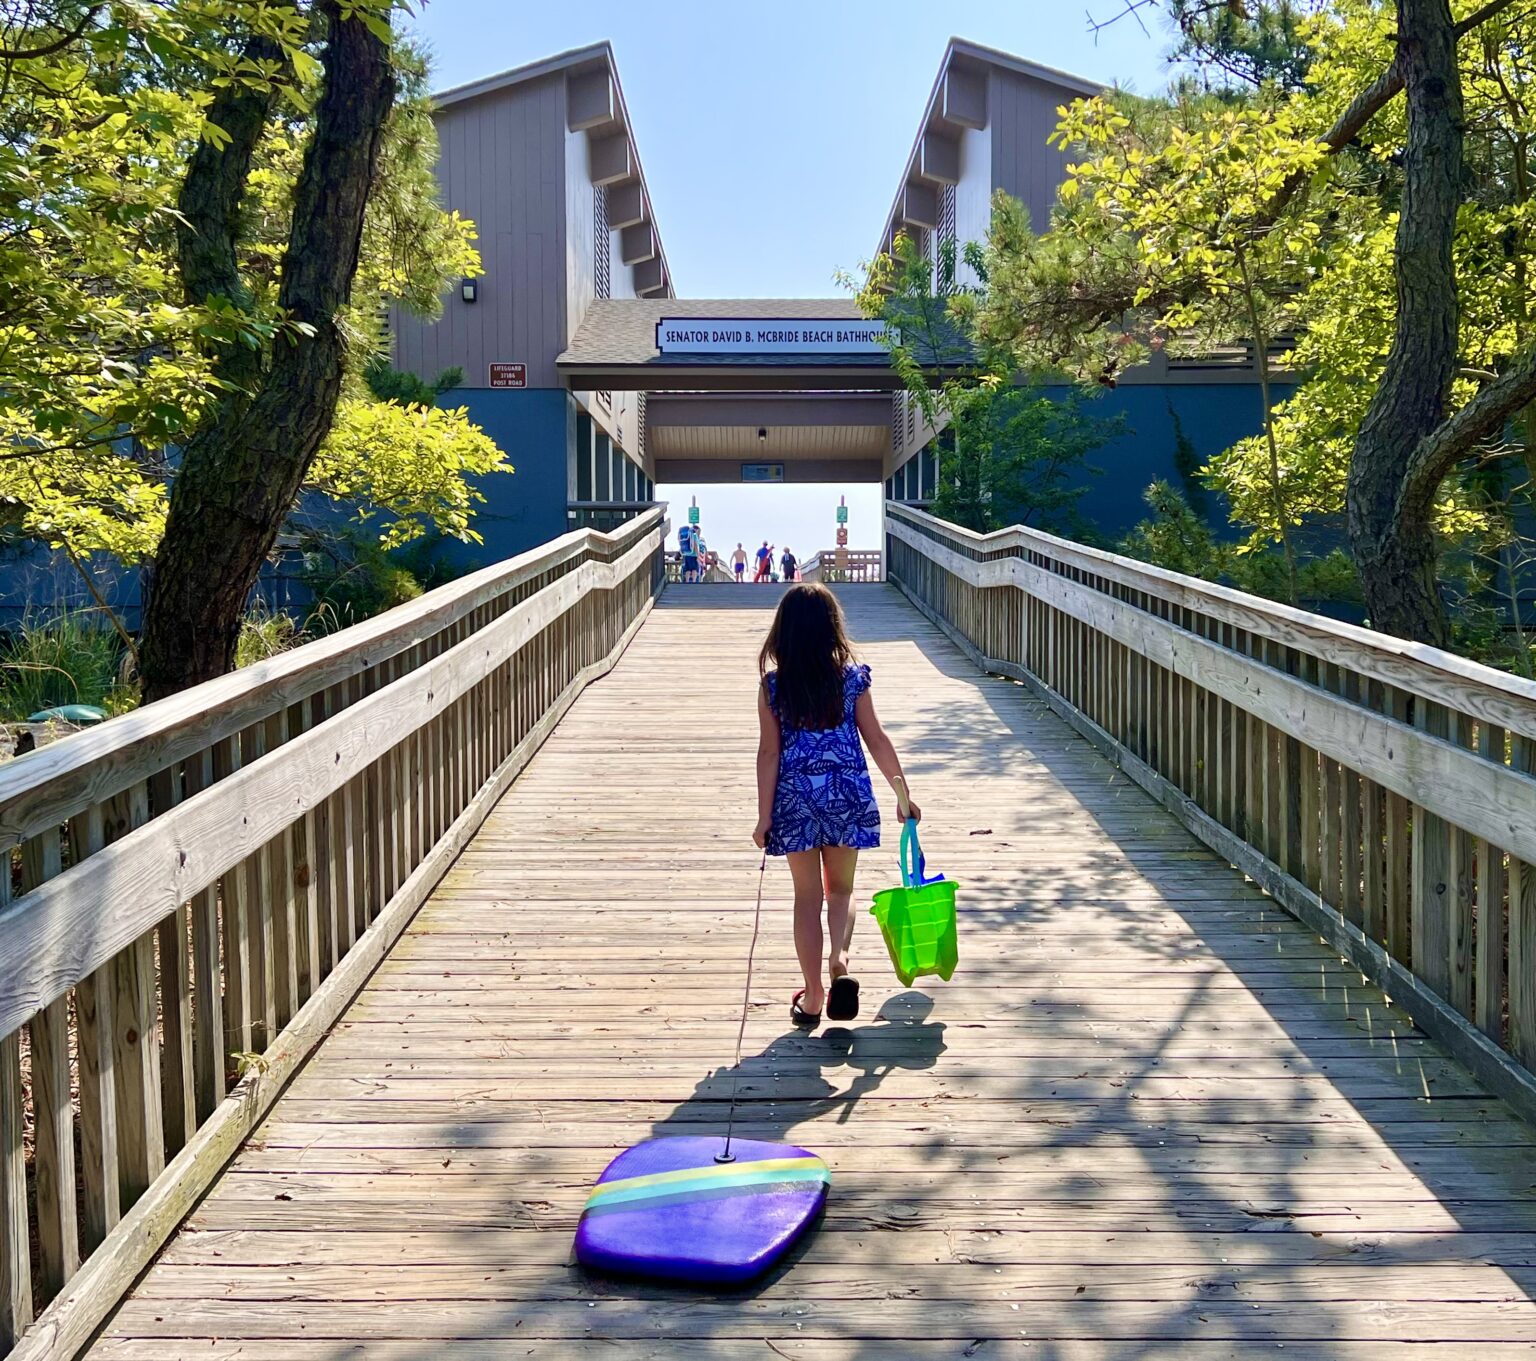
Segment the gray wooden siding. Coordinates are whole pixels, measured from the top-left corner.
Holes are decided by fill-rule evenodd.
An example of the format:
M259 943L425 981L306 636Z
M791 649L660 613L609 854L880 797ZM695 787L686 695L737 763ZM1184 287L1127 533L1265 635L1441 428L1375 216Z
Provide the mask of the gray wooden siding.
M565 344L565 81L559 74L440 110L437 116L441 153L437 172L444 204L476 222L485 274L478 280L479 298L473 305L462 302L455 286L445 303L443 319L433 324L397 312L393 320L397 366L430 377L448 366L463 367L465 388L486 388L490 362L522 362L528 366L528 387L559 387L553 360Z
M1046 143L1058 123L1056 108L1074 97L1059 87L1014 72L993 67L989 83L989 127L991 135L993 185L1022 200L1028 210L1032 227L1037 231L1045 230L1058 186L1065 177L1066 154Z

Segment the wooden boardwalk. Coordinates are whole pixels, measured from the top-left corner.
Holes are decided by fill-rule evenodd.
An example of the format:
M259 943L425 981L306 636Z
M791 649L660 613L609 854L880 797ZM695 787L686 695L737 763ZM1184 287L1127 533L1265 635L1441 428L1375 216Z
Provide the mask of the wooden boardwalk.
M925 811L928 859L962 882L962 967L951 984L903 992L866 914L854 944L867 1006L859 1022L804 1038L786 1023L794 971L784 868L773 864L742 1076L743 1134L790 1138L824 1153L835 1173L827 1219L781 1269L752 1291L721 1297L583 1277L568 1250L586 1187L616 1149L655 1133L715 1130L723 1114L758 864L751 846L754 654L767 621L768 590L672 587L611 676L585 692L252 1141L106 1325L89 1355L102 1361L488 1361L511 1357L876 1359L881 1358L1337 1358L1341 1361L1531 1357L1536 1351L1536 1138L1352 972L1233 873L1016 684L982 677L891 589L853 586L844 593L882 708ZM894 834L861 870L860 894L894 880Z

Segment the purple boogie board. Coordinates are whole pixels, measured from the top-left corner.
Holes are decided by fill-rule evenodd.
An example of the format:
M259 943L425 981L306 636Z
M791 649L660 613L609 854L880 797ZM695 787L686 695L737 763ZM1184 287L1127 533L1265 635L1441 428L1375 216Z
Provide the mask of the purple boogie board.
M589 1197L577 1229L575 1248L578 1261L587 1268L707 1285L738 1285L760 1275L786 1252L826 1204L831 1174L823 1160L805 1149L774 1142L733 1139L731 1163L715 1162L724 1145L721 1137L674 1137L651 1140L624 1151L608 1165Z

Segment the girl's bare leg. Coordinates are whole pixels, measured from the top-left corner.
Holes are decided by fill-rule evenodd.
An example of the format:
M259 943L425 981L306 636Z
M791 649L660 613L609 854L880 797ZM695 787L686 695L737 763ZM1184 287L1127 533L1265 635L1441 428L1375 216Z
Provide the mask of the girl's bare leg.
M786 856L792 877L794 890L794 937L797 956L805 980L805 994L800 1003L805 1012L818 1014L823 1010L826 996L822 973L823 937L821 914L823 896L821 854L818 850L791 853Z
M858 855L857 848L826 846L821 849L821 866L827 911L828 931L831 943L830 976L834 979L848 972L848 960L854 924L851 900Z

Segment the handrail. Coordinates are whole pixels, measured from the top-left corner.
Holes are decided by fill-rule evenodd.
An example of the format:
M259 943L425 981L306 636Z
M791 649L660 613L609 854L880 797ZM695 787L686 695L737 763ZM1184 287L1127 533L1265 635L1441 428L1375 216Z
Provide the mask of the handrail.
M18 1337L13 1361L72 1356L230 1155L371 971L499 796L585 685L609 669L660 590L666 522L659 507L607 535L586 529L447 586L367 623L181 694L16 762L0 774L0 818L21 892L12 902L12 874L0 875L0 1346ZM30 1114L35 1146L23 1144Z
M1220 853L1373 977L1484 1080L1535 1119L1536 1109L1536 685L1447 652L1358 628L1019 526L983 536L895 503L887 503L888 576L985 668L1025 682Z
M865 549L832 548L818 551L800 565L802 580L818 580L826 582L877 582L882 578L883 554L879 549Z
M887 515L926 534L935 526L962 536L956 550L978 562L1034 552L1059 567L1091 573L1130 590L1146 592L1176 607L1197 609L1211 617L1288 646L1303 643L1321 659L1346 666L1382 682L1419 693L1429 700L1446 701L1536 739L1536 683L1442 649L1342 622L1022 526L1015 526L981 535L898 503L887 503Z
M148 764L168 766L344 679L374 670L406 650L442 634L464 618L488 606L508 608L586 556L616 553L663 521L665 509L657 506L608 536L587 528L572 531L544 545L446 584L375 617L66 738L0 766L0 847L17 845L44 829L109 799L143 777Z

